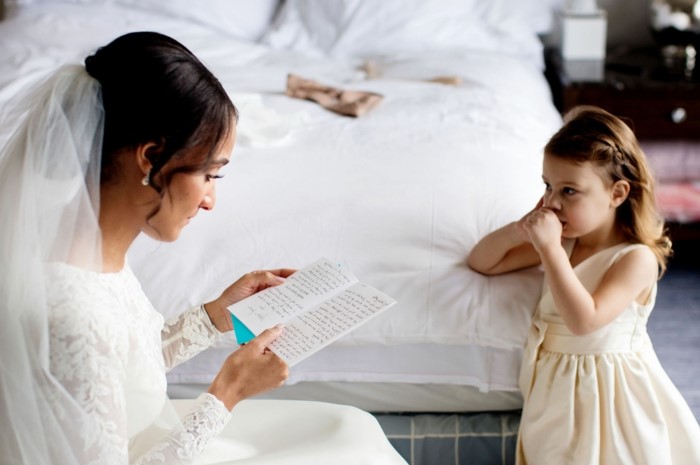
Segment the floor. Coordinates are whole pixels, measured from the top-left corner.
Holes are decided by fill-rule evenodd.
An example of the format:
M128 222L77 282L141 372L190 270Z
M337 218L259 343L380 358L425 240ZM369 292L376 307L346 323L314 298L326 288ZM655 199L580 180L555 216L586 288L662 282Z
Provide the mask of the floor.
M695 257L679 249L675 261L671 261L667 273L659 282L656 306L649 319L648 330L658 356L667 373L679 389L695 414L696 418L700 421L700 261Z

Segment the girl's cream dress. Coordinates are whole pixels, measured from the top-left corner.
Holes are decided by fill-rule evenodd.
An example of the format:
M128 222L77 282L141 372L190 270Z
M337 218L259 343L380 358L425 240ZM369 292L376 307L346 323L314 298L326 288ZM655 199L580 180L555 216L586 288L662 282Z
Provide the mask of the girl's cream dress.
M647 302L643 306L634 301L612 322L591 334L576 336L568 330L557 310L546 283L529 333L520 376L520 385L524 398L524 403L517 449L518 465L573 464L657 465L668 464L700 465L700 427L689 407L660 364L646 330L647 321L655 302L656 283L650 284L653 288ZM573 268L586 289L593 292L609 268L621 257L635 248L645 246L624 243L599 252ZM569 255L574 246L572 241L566 245Z

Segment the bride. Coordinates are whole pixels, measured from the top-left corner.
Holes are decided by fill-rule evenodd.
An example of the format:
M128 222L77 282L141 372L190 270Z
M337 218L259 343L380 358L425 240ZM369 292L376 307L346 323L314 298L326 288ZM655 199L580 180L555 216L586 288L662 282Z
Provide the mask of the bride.
M86 59L85 66L66 65L18 100L1 123L14 131L0 153L0 426L1 463L28 464L275 463L342 463L405 464L388 442L372 416L355 408L310 402L244 401L250 397L283 384L289 370L283 361L265 348L284 328L271 328L227 358L207 392L194 401L177 403L166 396L166 371L210 346L232 326L226 307L260 290L280 283L295 270L285 269L250 272L224 290L218 299L188 310L167 323L149 302L126 262L127 249L141 232L162 241L173 241L200 210L214 209L215 186L220 168L228 162L235 142L237 111L219 82L189 50L175 40L157 33L140 32L121 36Z

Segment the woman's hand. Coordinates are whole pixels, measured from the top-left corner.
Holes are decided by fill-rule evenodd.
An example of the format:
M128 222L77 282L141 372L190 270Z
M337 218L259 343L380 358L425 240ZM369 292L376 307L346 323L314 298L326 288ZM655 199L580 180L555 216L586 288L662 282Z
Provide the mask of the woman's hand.
M266 288L278 285L283 283L287 277L297 271L293 269L277 269L275 270L265 270L255 271L248 273L224 290L221 296L215 300L205 304L204 308L215 327L221 332L225 332L233 330L230 311L226 310L229 306Z
M270 343L283 332L283 328L279 326L264 331L258 336L228 356L211 385L208 391L224 403L229 410L242 400L281 386L288 377L288 367L285 362L267 348Z

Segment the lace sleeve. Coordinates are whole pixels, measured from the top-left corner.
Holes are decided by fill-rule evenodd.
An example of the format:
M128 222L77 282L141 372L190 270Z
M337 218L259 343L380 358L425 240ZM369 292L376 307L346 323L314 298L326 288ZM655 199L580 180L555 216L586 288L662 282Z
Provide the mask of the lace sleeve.
M187 464L197 457L212 438L218 435L229 420L231 415L222 402L209 393L202 393L197 399L195 407L182 420L182 426L169 435L166 440L155 446L147 453L133 462L133 465L180 464Z
M85 305L77 305L67 299L54 305L49 318L51 353L50 351L51 371L82 411L78 418L63 418L63 424L74 425L74 443L72 447L82 464L124 464L128 462L128 450L126 413L124 387L128 354L128 331L125 325L113 316L118 314L101 307L89 308ZM60 412L61 405L53 407Z
M115 322L111 324L103 318L92 317L66 305L55 309L52 319L52 370L65 388L81 406L85 414L85 419L89 424L76 429L81 433L75 450L82 450L82 464L125 465L129 461L124 390L125 372L125 360L128 349L128 336L124 327ZM209 393L203 393L199 397L193 410L184 417L181 425L143 455L131 463L138 465L161 464L188 464L201 453L208 442L219 433L229 420L231 414L221 402ZM63 418L66 424L70 423L71 418Z
M78 462L89 465L125 465L129 463L141 465L159 464L178 465L190 464L202 451L211 439L218 435L230 418L230 413L223 403L209 393L204 393L198 398L195 406L167 436L148 449L146 453L129 461L129 447L125 388L130 347L134 343L120 307L108 304L95 305L96 299L68 297L54 300L50 320L51 350L51 370L66 391L79 406L82 412L80 419L72 418L66 413L60 416L62 423L74 425L73 448L78 454ZM201 326L192 321L199 313L193 310L180 321L192 345L203 348L212 337L196 331ZM62 410L60 404L54 407L59 414ZM62 290L61 294L71 294Z
M177 317L167 321L161 333L163 353L166 369L170 370L179 364L191 358L210 346L220 338L221 334L214 326L202 305L192 308Z

